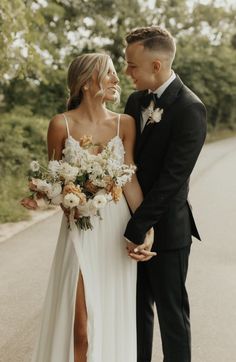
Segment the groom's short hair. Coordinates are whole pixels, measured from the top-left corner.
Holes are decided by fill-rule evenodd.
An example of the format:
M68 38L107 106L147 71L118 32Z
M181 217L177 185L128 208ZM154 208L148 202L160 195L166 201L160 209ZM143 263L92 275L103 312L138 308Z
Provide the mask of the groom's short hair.
M156 51L165 54L168 58L171 65L175 57L176 48L175 41L173 37L170 32L163 28L159 26L152 26L148 27L143 27L137 28L131 31L126 37L126 41L128 45L132 44L137 42L143 44L144 48L145 48L151 51Z

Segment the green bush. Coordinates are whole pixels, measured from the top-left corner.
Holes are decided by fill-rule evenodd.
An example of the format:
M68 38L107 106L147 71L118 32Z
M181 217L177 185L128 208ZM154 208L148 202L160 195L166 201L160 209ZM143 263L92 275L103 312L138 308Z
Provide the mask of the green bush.
M27 211L19 204L19 200L27 193L27 173L30 161L36 159L44 163L47 161L47 157L46 136L48 124L48 120L31 114L27 108L19 108L13 112L2 115L0 123L0 191L1 197L0 222L17 221L28 217Z
M27 193L27 181L26 177L22 175L18 178L13 175L7 175L0 179L0 183L1 205L0 212L0 223L9 222L14 222L29 218L28 210L21 206L20 201Z

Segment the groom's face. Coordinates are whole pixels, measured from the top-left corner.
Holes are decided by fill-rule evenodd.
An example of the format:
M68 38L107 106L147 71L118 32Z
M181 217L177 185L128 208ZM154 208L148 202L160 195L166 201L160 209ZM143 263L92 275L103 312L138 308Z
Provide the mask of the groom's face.
M126 58L127 65L126 74L131 77L137 90L143 90L148 89L155 90L156 88L158 73L156 66L156 62L152 54L149 50L145 49L143 45L139 43L134 43L127 46L125 54Z

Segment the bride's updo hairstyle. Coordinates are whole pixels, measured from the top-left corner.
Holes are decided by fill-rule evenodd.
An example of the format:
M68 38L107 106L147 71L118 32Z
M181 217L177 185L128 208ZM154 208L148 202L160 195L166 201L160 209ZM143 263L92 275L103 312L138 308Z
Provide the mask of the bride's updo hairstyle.
M84 86L91 81L94 70L98 70L98 83L100 87L100 91L94 96L103 96L102 82L108 72L110 64L111 58L107 54L93 53L84 54L74 59L70 65L68 70L67 83L69 90L69 98L67 104L67 109L69 110L76 109L82 101L84 89L83 91ZM119 101L120 96L119 86L118 91L114 98L114 102Z

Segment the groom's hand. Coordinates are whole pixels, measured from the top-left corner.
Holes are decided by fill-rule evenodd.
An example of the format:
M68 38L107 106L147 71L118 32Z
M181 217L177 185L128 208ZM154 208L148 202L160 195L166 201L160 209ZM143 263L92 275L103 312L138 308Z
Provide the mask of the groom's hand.
M130 253L129 256L133 259L137 261L143 262L148 261L152 258L152 257L158 255L154 252L149 251L145 250L143 250L138 253L140 254L134 253Z
M139 245L131 251L129 252L129 256L133 259L137 261L142 261L142 262L150 260L152 257L157 255L157 253L155 252L150 251L148 246L144 243L140 245Z
M145 240L143 244L139 245L136 244L131 242L127 242L127 247L128 255L133 259L137 261L147 261L151 259L152 257L158 255L154 252L151 252L152 244L153 244L152 237L151 238L149 237L150 238L145 238Z

